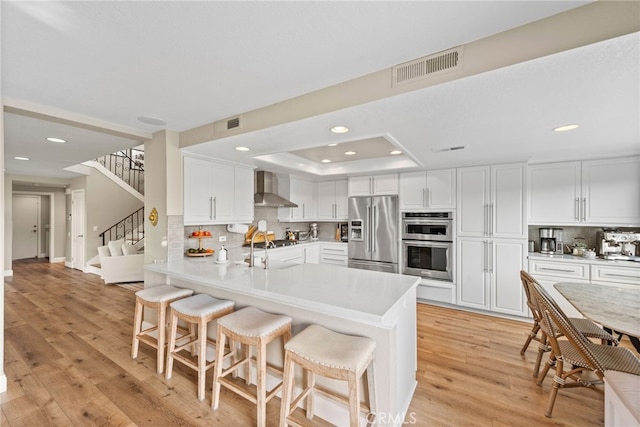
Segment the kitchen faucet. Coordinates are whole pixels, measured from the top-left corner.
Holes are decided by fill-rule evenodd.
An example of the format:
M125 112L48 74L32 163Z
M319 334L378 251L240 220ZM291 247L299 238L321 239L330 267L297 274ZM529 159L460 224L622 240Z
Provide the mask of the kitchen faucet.
M269 240L266 231L258 230L252 235L250 243L250 247L249 266L252 267L254 266L254 243L255 239L258 234L263 234L265 241L265 250L264 265L264 269L268 269L268 252L267 248L271 245L275 248L275 244Z

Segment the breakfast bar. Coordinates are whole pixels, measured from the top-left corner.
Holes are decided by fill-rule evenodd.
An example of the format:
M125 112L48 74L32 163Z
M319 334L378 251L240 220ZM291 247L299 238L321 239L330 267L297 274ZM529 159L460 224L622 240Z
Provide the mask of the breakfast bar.
M206 293L215 297L234 300L237 309L246 306L253 306L268 312L284 314L293 317L293 334L298 333L310 324L318 324L340 333L369 337L376 342L374 365L377 402L376 414L378 425L401 425L415 390L417 361L416 346L416 289L420 279L416 277L355 269L323 264L290 264L283 262L272 262L269 268L248 267L246 263L229 263L219 264L207 258L187 258L177 261L147 265L146 270L165 277L165 282L176 286L189 288L198 293ZM324 419L338 425L344 423L345 409L330 401L318 399L315 413ZM281 355L275 350L267 355L271 364L282 366ZM343 393L347 390L334 388ZM325 384L330 388L337 385Z

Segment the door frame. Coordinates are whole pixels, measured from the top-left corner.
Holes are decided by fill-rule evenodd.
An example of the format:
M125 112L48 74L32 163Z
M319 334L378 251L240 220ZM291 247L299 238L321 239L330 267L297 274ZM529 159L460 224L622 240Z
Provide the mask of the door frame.
M71 220L70 229L71 237L70 241L71 249L71 268L77 269L84 272L86 271L86 237L87 233L86 224L86 193L84 189L78 189L74 190L71 190ZM77 194L82 194L83 204L81 208L83 225L82 229L83 243L81 248L80 248L82 256L81 260L76 259L75 255L77 250L75 240L75 226L78 219L72 214L77 212L74 205L75 199ZM78 261L81 263L78 269Z
M49 196L49 231L50 235L48 252L49 254L49 262L52 263L55 259L54 255L55 241L55 193L49 192L40 192L18 191L12 191L12 197L16 195L41 196ZM41 234L44 230L39 223L38 230L38 249L40 249L40 240L42 236ZM11 228L11 239L13 239L13 225ZM39 217L37 221L41 221ZM38 257L41 255L38 252Z

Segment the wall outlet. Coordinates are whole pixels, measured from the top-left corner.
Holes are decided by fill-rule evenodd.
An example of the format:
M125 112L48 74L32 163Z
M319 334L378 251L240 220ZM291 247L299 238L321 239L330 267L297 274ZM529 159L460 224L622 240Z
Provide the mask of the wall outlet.
M226 236L219 236L219 242L226 242Z

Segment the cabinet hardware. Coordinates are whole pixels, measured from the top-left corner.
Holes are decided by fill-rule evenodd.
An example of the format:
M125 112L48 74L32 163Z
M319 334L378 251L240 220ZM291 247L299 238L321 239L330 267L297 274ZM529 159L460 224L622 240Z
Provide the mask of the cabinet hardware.
M637 279L637 276L621 274L611 273L603 273L605 274L601 274L600 277L617 277L631 279Z
M426 207L427 193L428 190L424 188L423 187L422 196L422 206L425 207Z
M540 271L549 271L558 272L569 273L573 273L576 271L572 270L561 269L547 268L546 268L542 267L544 268L539 268Z
M586 198L583 198L582 201L582 221L586 221Z
M217 219L217 198L215 197L213 197L213 218L214 220Z
M493 219L494 211L494 204L492 203L490 204L489 205L489 235L492 236L493 236L493 231L494 217Z
M210 218L212 221L213 217L213 197L211 197L209 198L210 206Z

